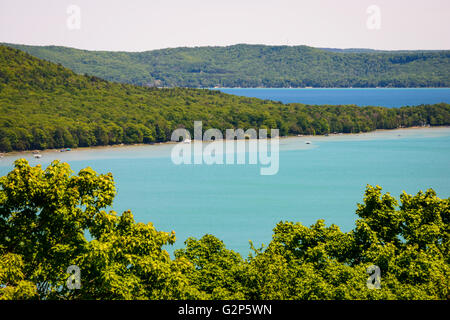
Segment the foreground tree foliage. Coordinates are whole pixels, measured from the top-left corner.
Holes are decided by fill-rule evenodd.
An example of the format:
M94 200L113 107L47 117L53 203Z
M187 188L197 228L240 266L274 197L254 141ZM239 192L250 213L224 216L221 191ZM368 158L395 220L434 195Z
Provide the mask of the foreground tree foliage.
M98 174L88 167L74 175L68 164L55 161L44 171L40 166L32 167L23 159L19 159L8 175L0 178L0 299L449 299L450 259L450 210L449 199L439 199L431 189L413 196L403 193L400 197L400 204L388 193L383 194L380 187L367 186L363 203L358 205L356 213L359 217L354 230L344 233L336 225L326 226L322 219L308 228L299 223L281 222L275 227L272 240L267 247L255 248L251 245L253 253L246 259L226 248L222 241L211 235L206 235L200 239L188 238L185 248L175 251L175 259L162 246L174 244L175 234L158 231L150 224L136 223L130 210L118 216L114 211L106 212L105 208L111 206L116 193L112 174ZM367 289L367 270L372 264L381 268L381 289ZM66 271L69 265L77 265L81 271L81 288L69 290L66 284L69 275Z

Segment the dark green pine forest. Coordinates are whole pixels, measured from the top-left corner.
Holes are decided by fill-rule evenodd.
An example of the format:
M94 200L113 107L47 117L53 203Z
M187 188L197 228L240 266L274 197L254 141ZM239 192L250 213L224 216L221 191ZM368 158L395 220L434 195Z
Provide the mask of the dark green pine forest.
M373 130L424 125L428 124L433 126L450 124L450 105L445 103L392 109L380 107L336 106L310 106L302 104L287 104L254 98L240 97L204 89L174 88L153 88L110 82L94 76L77 74L63 66L36 58L25 52L5 46L0 46L0 151L26 150L69 147L83 147L118 144L147 143L169 141L173 130L179 127L185 127L193 133L193 120L203 120L203 129L214 128L224 130L230 128L278 128L282 136L300 134L323 134L336 132L353 133Z
M197 87L208 88L216 86L225 87L450 87L450 51L382 51L358 49L322 49L305 46L273 46L240 44L226 47L175 48L138 52L87 51L64 47L48 46L33 46L6 44L43 59L61 64L79 74L90 74L111 81L147 86L182 87Z

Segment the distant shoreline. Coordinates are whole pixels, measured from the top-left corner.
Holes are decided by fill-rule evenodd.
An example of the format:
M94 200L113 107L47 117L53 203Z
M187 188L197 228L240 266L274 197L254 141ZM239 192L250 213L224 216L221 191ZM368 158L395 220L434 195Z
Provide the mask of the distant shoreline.
M219 90L222 89L407 89L450 89L450 87L197 87L195 88L200 89ZM163 88L177 88L175 87L160 87ZM190 87L185 87L188 88L192 88Z
M11 157L9 156L26 155L33 155L36 151L40 154L59 153L63 153L75 151L97 150L117 148L121 148L143 146L161 146L175 144L178 142L169 141L164 142L146 143L129 144L125 144L105 145L101 146L79 147L69 148L72 150L68 151L61 152L61 150L66 148L51 149L37 150L15 151L4 153L0 153L0 156ZM391 129L379 129L371 131L355 133L331 133L327 135L295 135L283 136L279 139L287 139L304 137L311 138L317 137L318 138L325 138L343 136L353 136L365 134L375 133L394 132L400 130L411 130L434 129L450 128L450 126L429 126L425 127L421 126L414 126L410 127Z

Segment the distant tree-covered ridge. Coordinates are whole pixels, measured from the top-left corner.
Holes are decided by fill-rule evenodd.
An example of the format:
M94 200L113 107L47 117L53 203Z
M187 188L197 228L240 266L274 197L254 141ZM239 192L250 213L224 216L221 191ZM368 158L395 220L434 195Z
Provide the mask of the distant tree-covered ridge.
M165 248L175 242L175 233L156 230L152 223L137 223L129 210L120 214L105 209L112 205L116 190L112 174L98 174L89 167L74 175L68 164L56 161L44 170L41 166L31 167L25 159L15 161L14 169L0 180L0 300L31 299L231 299L247 300L272 299L316 300L321 299L449 299L450 259L450 199L440 199L432 189L412 195L402 193L399 201L378 186L367 186L362 204L357 204L355 228L345 233L335 224L327 226L322 219L309 227L297 222L280 221L274 228L272 239L267 247L254 248L247 259L227 248L224 243L213 235L207 234L200 239L188 238L184 248L175 251L175 257L171 258ZM79 267L78 290L68 285L68 266ZM367 270L376 265L381 272L377 289L371 288Z
M0 151L25 150L68 147L82 147L117 144L147 143L169 141L173 130L181 126L193 132L194 120L203 120L203 129L216 128L222 130L233 128L249 129L278 128L281 136L301 134L323 134L333 132L355 133L373 130L425 125L450 125L450 105L445 103L412 107L395 108L346 106L310 106L302 104L284 104L267 100L229 95L216 91L201 89L177 88L158 89L110 82L94 76L78 75L63 66L36 58L22 51L5 46L0 46Z
M302 87L450 87L450 51L385 51L354 49L343 50L335 49L322 49L305 46L274 46L242 44L224 47L173 48L140 52L123 52L91 51L55 46L33 46L9 44L8 45L25 51L37 57L61 64L79 74L93 75L112 81L148 86L183 87Z

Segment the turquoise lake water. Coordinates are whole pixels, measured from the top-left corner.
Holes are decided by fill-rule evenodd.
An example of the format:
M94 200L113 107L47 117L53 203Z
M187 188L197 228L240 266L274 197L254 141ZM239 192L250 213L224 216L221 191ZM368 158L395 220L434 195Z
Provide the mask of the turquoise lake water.
M443 102L450 103L450 88L347 88L303 88L299 89L295 88L227 88L219 88L220 91L231 94L279 101L286 103L301 103L313 105L318 104L338 105L347 104L354 104L360 106L375 106L396 107L438 103Z
M271 238L272 230L279 221L298 221L306 225L312 224L318 219L324 219L327 224L336 223L346 232L354 227L356 203L361 202L366 184L377 184L397 197L404 190L410 194L433 187L440 197L450 197L450 128L426 128L422 129L404 129L354 135L331 135L327 137L299 137L280 139L280 161L278 174L270 176L259 175L260 165L176 165L171 162L170 153L173 146L169 144L79 149L63 153L52 151L44 152L42 159L34 159L30 153L5 156L0 162L0 175L4 175L11 169L14 158L25 157L34 165L41 163L44 167L56 158L69 163L75 171L90 166L99 173L113 172L118 192L113 207L118 213L131 208L137 221L154 223L157 229L165 231L175 230L177 237L175 248L181 247L188 236L200 237L209 232L223 240L227 246L246 256L249 251L248 240L252 240L258 247L262 243L268 244ZM308 139L312 144L305 144Z

